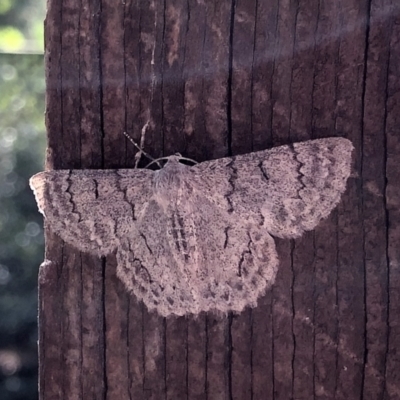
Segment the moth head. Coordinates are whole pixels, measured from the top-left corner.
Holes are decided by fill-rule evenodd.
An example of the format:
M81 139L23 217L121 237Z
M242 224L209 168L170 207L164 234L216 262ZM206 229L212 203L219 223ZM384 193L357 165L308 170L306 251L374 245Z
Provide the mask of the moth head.
M167 158L167 162L163 168L155 172L154 179L156 188L161 190L163 189L167 189L169 190L180 186L181 182L181 178L183 174L187 173L187 171L190 167L180 162L180 157L175 155L174 155Z

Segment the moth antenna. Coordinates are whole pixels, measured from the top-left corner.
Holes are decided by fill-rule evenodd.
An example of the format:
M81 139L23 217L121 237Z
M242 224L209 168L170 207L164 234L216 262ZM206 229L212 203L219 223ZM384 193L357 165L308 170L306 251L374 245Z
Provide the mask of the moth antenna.
M198 164L198 162L192 159L181 156L181 154L179 153L174 153L176 154L174 155L179 157L179 161L182 160L191 162L194 164ZM163 160L167 160L171 157L170 156L164 157L163 157L156 159L152 161L144 167L147 168L154 163L157 163L158 166L160 166L158 162L159 161Z
M151 163L157 162L157 165L161 168L163 167L158 163L156 159L155 159L146 152L125 132L123 132L124 136L136 147L139 152L138 155L135 156L135 158L137 157L135 165L136 169L139 162L142 154L146 156L148 159L152 160Z

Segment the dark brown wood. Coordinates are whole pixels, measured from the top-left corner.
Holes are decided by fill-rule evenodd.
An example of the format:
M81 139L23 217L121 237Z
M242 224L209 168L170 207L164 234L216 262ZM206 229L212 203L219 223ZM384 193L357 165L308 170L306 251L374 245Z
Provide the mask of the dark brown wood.
M116 276L115 256L100 260L77 252L46 229L46 260L39 272L39 302L40 399L214 399L218 400L267 399L400 399L400 118L400 5L392 0L257 0L206 1L194 0L104 1L49 0L46 24L47 129L48 137L47 168L117 168L134 166L136 149L123 137L124 130L139 143L143 126L147 126L144 149L155 157L179 152L198 161L264 149L271 146L322 137L345 136L355 145L353 172L339 207L312 232L295 241L276 240L280 265L275 285L260 299L258 307L225 318L209 314L195 317L162 319L129 296Z

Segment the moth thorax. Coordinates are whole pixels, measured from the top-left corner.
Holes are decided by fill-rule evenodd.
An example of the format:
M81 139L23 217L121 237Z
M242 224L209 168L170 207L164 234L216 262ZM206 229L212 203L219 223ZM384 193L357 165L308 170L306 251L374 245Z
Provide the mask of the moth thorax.
M156 190L161 192L164 191L174 191L185 185L185 178L187 178L189 167L179 162L179 157L171 156L165 166L160 170L155 172L154 178L155 186Z

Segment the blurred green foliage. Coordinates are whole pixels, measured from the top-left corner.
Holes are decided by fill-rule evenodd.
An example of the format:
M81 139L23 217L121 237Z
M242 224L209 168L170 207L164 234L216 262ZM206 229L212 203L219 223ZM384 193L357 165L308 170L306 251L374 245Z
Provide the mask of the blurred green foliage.
M45 90L43 56L35 55L0 54L0 133L0 396L1 400L37 400L37 282L38 266L43 260L43 237L42 220L28 184L29 177L38 171L43 170L43 160L45 151L44 104L44 94Z
M43 22L45 10L45 0L0 0L0 52L17 53L43 53Z
M27 55L23 53L43 53L43 23L45 11L45 0L0 0L0 195L0 400L34 400L38 399L37 320L37 281L38 267L43 258L43 238L42 219L39 214L28 184L29 177L43 168L45 142L44 127L44 96L45 88L43 55Z

